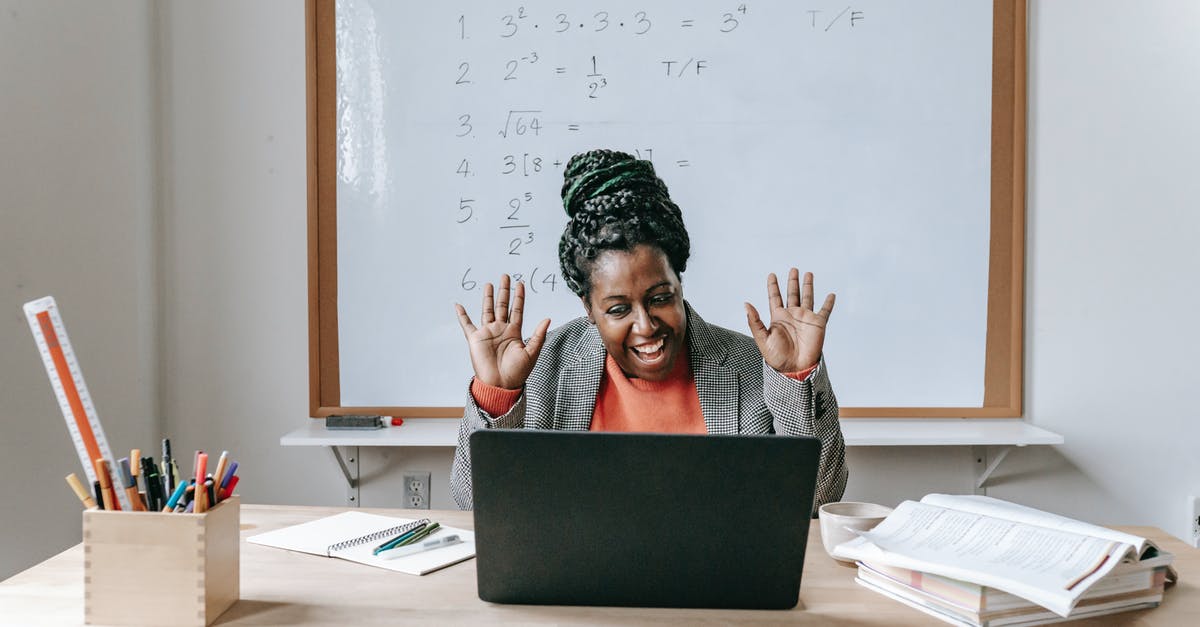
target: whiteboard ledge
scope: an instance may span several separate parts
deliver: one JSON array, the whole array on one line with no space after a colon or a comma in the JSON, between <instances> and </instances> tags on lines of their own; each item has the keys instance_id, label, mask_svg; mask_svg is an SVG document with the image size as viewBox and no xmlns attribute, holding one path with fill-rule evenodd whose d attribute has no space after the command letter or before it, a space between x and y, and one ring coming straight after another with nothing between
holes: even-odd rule
<instances>
[{"instance_id":1,"label":"whiteboard ledge","mask_svg":"<svg viewBox=\"0 0 1200 627\"><path fill-rule=\"evenodd\" d=\"M1033 425L1021 419L883 419L856 418L840 420L846 446L906 446L1057 445L1066 442L1062 435ZM325 428L323 420L309 419L306 425L279 438L281 446L380 446L453 447L457 445L459 418L408 419L402 426L369 431L332 431Z\"/></svg>"}]
</instances>

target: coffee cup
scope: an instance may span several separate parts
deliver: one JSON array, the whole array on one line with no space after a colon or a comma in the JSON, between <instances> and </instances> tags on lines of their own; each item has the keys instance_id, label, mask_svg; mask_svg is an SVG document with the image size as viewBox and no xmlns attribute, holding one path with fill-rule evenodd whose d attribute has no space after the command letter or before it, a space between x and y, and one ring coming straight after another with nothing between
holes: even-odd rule
<instances>
[{"instance_id":1,"label":"coffee cup","mask_svg":"<svg viewBox=\"0 0 1200 627\"><path fill-rule=\"evenodd\" d=\"M871 503L842 501L823 504L818 510L820 531L823 545L827 553L833 556L833 547L857 537L856 531L869 531L885 519L893 510L889 507Z\"/></svg>"}]
</instances>

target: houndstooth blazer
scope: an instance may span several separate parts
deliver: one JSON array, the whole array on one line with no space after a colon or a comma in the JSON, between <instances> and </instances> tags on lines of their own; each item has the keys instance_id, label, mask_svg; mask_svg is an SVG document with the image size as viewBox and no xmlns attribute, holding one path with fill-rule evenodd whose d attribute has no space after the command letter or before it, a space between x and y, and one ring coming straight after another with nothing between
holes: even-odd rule
<instances>
[{"instance_id":1,"label":"houndstooth blazer","mask_svg":"<svg viewBox=\"0 0 1200 627\"><path fill-rule=\"evenodd\" d=\"M753 435L778 433L819 438L821 445L814 509L824 503L841 499L849 475L844 463L844 444L839 422L838 406L822 361L803 382L788 378L766 365L752 337L707 323L685 302L690 361L708 434L742 434ZM591 421L607 355L597 329L581 317L549 332L534 367L516 404L505 415L494 417L479 408L468 388L464 418L461 422L451 476L451 492L460 509L471 509L472 494L469 434L480 428L515 428L588 431Z\"/></svg>"}]
</instances>

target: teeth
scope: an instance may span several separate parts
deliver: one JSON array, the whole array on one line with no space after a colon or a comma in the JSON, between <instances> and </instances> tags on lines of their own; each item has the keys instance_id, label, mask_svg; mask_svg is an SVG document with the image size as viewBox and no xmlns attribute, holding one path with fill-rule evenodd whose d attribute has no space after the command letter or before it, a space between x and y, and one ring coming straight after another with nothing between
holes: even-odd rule
<instances>
[{"instance_id":1,"label":"teeth","mask_svg":"<svg viewBox=\"0 0 1200 627\"><path fill-rule=\"evenodd\" d=\"M663 347L664 341L660 339L656 342L632 347L635 351L646 354L657 352Z\"/></svg>"}]
</instances>

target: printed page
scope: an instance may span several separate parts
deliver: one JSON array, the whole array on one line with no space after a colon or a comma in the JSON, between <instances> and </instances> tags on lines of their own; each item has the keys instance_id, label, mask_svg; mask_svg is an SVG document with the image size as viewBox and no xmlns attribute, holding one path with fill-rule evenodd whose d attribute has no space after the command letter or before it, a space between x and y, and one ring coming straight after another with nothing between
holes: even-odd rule
<instances>
[{"instance_id":1,"label":"printed page","mask_svg":"<svg viewBox=\"0 0 1200 627\"><path fill-rule=\"evenodd\" d=\"M349 511L249 537L247 541L252 543L328 557L327 550L331 545L380 532L412 521L410 519L384 516L356 511Z\"/></svg>"},{"instance_id":2,"label":"printed page","mask_svg":"<svg viewBox=\"0 0 1200 627\"><path fill-rule=\"evenodd\" d=\"M1140 555L1147 541L1145 538L1095 525L1036 509L981 495L961 495L931 494L921 499L922 503L1034 525L1092 536L1130 545L1135 548L1134 553Z\"/></svg>"},{"instance_id":3,"label":"printed page","mask_svg":"<svg viewBox=\"0 0 1200 627\"><path fill-rule=\"evenodd\" d=\"M942 575L991 586L1029 599L1065 616L1079 596L1093 583L1117 565L1129 546L1105 540L906 501L875 529L837 547L835 554L845 558L893 565Z\"/></svg>"},{"instance_id":4,"label":"printed page","mask_svg":"<svg viewBox=\"0 0 1200 627\"><path fill-rule=\"evenodd\" d=\"M464 542L391 559L385 557L386 553L378 556L373 554L374 548L384 541L367 543L337 551L333 556L362 564L413 575L421 575L474 557L475 553L474 532L466 530L442 526L421 541L432 540L452 535L459 535Z\"/></svg>"}]
</instances>

